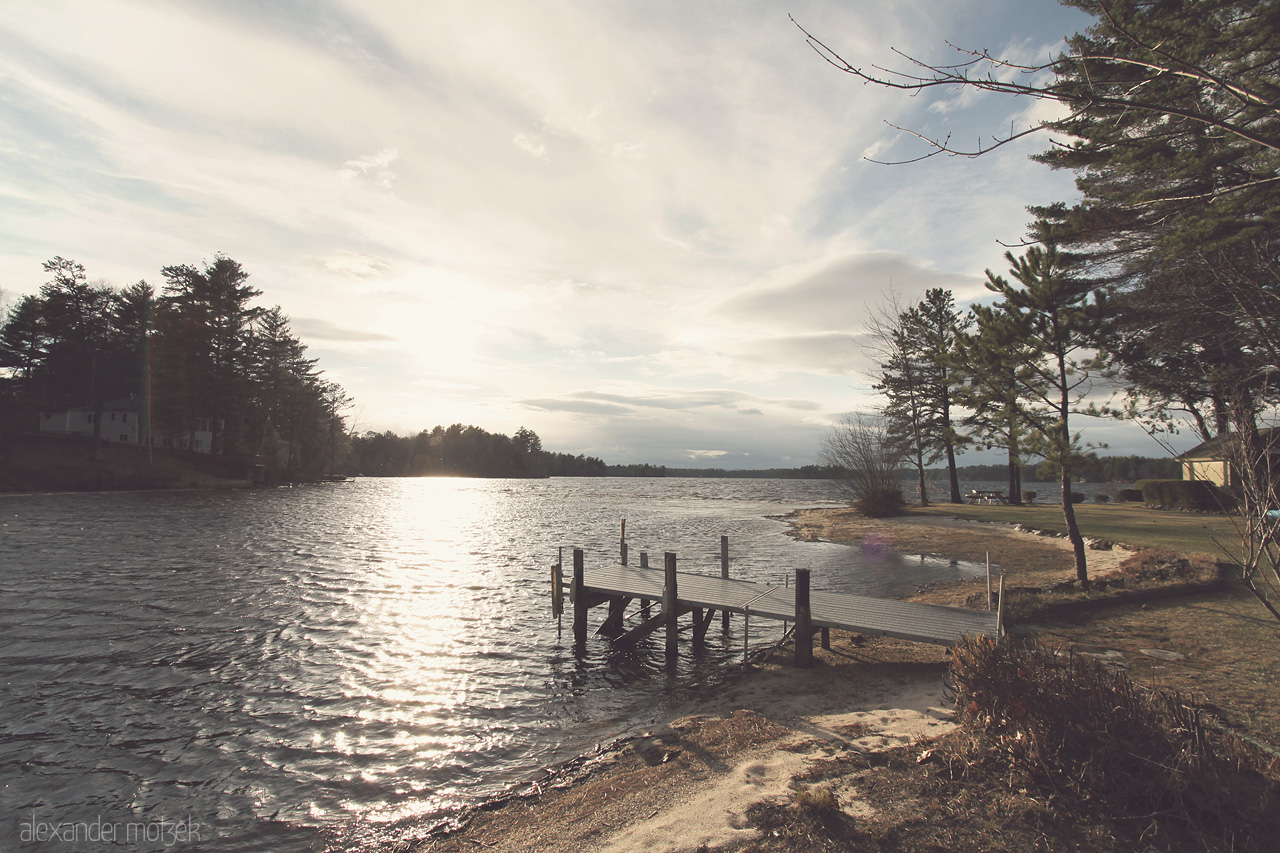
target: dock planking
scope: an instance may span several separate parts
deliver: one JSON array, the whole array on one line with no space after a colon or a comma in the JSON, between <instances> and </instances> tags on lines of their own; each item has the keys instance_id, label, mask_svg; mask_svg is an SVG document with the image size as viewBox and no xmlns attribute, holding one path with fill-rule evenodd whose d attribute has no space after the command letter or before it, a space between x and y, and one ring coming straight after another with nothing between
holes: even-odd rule
<instances>
[{"instance_id":1,"label":"dock planking","mask_svg":"<svg viewBox=\"0 0 1280 853\"><path fill-rule=\"evenodd\" d=\"M796 623L807 636L796 644L796 665L808 665L812 632L835 628L861 634L886 636L911 641L950 646L964 635L998 636L1002 632L1001 611L983 611L826 591L809 591L809 570L798 570L794 588L727 578L727 559L723 560L721 577L676 571L676 554L667 554L662 569L616 564L586 568L582 551L576 548L570 598L574 603L575 635L577 643L585 643L587 610L607 602L611 612L600 632L613 635L618 642L631 641L665 626L669 649L675 642L677 618L692 612L695 641L703 638L714 611ZM626 606L633 600L663 603L661 612L627 631L622 628ZM722 538L722 554L727 554L727 545Z\"/></svg>"}]
</instances>

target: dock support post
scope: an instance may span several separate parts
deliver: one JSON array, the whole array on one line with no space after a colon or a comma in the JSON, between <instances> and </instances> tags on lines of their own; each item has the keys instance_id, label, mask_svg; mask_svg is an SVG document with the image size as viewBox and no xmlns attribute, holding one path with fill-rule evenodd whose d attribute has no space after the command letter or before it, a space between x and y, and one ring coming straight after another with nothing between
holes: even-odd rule
<instances>
[{"instance_id":1,"label":"dock support post","mask_svg":"<svg viewBox=\"0 0 1280 853\"><path fill-rule=\"evenodd\" d=\"M821 646L824 650L831 650L830 639L830 629L826 627L820 628Z\"/></svg>"},{"instance_id":2,"label":"dock support post","mask_svg":"<svg viewBox=\"0 0 1280 853\"><path fill-rule=\"evenodd\" d=\"M810 569L796 569L795 604L795 665L804 669L812 665L812 633L810 603Z\"/></svg>"},{"instance_id":3,"label":"dock support post","mask_svg":"<svg viewBox=\"0 0 1280 853\"><path fill-rule=\"evenodd\" d=\"M728 535L722 535L720 556L721 560L721 579L729 579L729 560L728 539ZM729 630L729 623L730 615L728 609L723 609L722 614L721 625L723 634L727 634Z\"/></svg>"},{"instance_id":4,"label":"dock support post","mask_svg":"<svg viewBox=\"0 0 1280 853\"><path fill-rule=\"evenodd\" d=\"M626 540L626 519L624 518L621 522L620 549L620 560L622 566L628 566L628 548Z\"/></svg>"},{"instance_id":5,"label":"dock support post","mask_svg":"<svg viewBox=\"0 0 1280 853\"><path fill-rule=\"evenodd\" d=\"M648 620L651 616L651 604L650 599L644 598L641 602L641 615L643 620ZM640 569L650 569L647 551L640 551Z\"/></svg>"},{"instance_id":6,"label":"dock support post","mask_svg":"<svg viewBox=\"0 0 1280 853\"><path fill-rule=\"evenodd\" d=\"M588 611L586 597L584 590L584 553L582 549L574 549L573 560L573 577L571 589L571 597L574 607L574 635L575 645L579 651L584 650L587 636L587 615Z\"/></svg>"},{"instance_id":7,"label":"dock support post","mask_svg":"<svg viewBox=\"0 0 1280 853\"><path fill-rule=\"evenodd\" d=\"M663 596L663 612L665 619L666 641L666 649L669 663L674 662L677 650L678 634L678 613L677 576L676 572L677 560L676 554L672 552L665 552L665 572Z\"/></svg>"}]
</instances>

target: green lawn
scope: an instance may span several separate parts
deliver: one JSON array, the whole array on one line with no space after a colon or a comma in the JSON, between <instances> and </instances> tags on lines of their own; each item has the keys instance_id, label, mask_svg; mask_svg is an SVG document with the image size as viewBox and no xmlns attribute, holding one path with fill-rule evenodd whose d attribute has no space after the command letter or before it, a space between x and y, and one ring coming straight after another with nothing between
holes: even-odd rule
<instances>
[{"instance_id":1,"label":"green lawn","mask_svg":"<svg viewBox=\"0 0 1280 853\"><path fill-rule=\"evenodd\" d=\"M1074 506L1079 525L1084 537L1107 539L1130 546L1162 547L1181 553L1206 553L1221 559L1223 553L1215 538L1235 553L1239 535L1226 515L1156 510L1139 504L1081 504ZM1065 534L1066 528L1061 505L1022 506L938 504L924 509L914 508L908 511L912 514L934 514L982 521L1016 523Z\"/></svg>"}]
</instances>

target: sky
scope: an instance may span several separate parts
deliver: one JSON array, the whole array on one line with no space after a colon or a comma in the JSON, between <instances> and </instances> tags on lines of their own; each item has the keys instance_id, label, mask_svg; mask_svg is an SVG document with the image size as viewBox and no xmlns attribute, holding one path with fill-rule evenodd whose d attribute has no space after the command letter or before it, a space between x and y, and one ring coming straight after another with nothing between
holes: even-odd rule
<instances>
[{"instance_id":1,"label":"sky","mask_svg":"<svg viewBox=\"0 0 1280 853\"><path fill-rule=\"evenodd\" d=\"M523 425L539 434L547 450L679 467L768 468L813 464L823 437L841 414L877 406L866 321L895 294L908 305L933 286L950 289L961 306L986 297L984 270L1007 271L1004 252L1027 233L1027 205L1075 198L1073 179L1027 159L1049 143L1041 133L977 159L938 157L909 166L873 163L924 154L922 143L888 125L975 141L1054 115L1046 104L947 89L912 97L859 83L818 57L794 21L852 61L904 68L899 52L943 63L959 58L949 43L1029 62L1045 60L1090 19L1048 0L707 0L703 2L479 0L132 0L9 0L0 6L0 289L8 300L40 289L43 261L59 255L84 264L92 281L163 284L160 267L230 257L244 265L265 306L279 305L321 369L356 400L347 415L355 429L409 433L458 422L510 434ZM1164 454L1135 426L1088 420L1083 437L1117 454ZM961 464L998 461L997 455L968 453Z\"/></svg>"}]
</instances>

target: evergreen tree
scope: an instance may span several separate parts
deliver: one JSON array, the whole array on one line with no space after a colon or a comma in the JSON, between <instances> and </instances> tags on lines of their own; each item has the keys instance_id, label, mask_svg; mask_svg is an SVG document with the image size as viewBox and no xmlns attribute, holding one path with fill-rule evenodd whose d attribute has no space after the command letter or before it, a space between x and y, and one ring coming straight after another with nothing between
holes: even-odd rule
<instances>
[{"instance_id":1,"label":"evergreen tree","mask_svg":"<svg viewBox=\"0 0 1280 853\"><path fill-rule=\"evenodd\" d=\"M37 400L39 405L43 405L46 401L39 384L39 370L43 366L50 342L43 315L43 304L40 298L34 295L26 295L10 309L4 325L0 332L0 368L7 368L21 391Z\"/></svg>"},{"instance_id":2,"label":"evergreen tree","mask_svg":"<svg viewBox=\"0 0 1280 853\"><path fill-rule=\"evenodd\" d=\"M1027 341L1018 339L1003 324L1003 312L990 306L974 305L971 310L976 324L976 332L963 334L958 345L957 361L965 365L969 381L957 389L956 401L972 413L964 420L983 449L1004 448L1007 454L1008 503L1021 506L1022 467L1028 451L1025 442L1030 425L1022 403L1030 388L1035 387L1034 396L1042 397L1042 381L1032 366L1037 358Z\"/></svg>"},{"instance_id":3,"label":"evergreen tree","mask_svg":"<svg viewBox=\"0 0 1280 853\"><path fill-rule=\"evenodd\" d=\"M110 331L109 320L111 289L89 283L83 265L59 256L43 264L44 270L53 276L41 289L42 315L48 342L43 361L43 369L51 404L59 407L90 406L99 414L104 401L103 358ZM99 425L95 417L95 436Z\"/></svg>"},{"instance_id":4,"label":"evergreen tree","mask_svg":"<svg viewBox=\"0 0 1280 853\"><path fill-rule=\"evenodd\" d=\"M886 399L881 415L885 440L894 448L894 456L909 462L915 471L920 506L929 506L926 468L938 459L937 446L929 432L929 411L926 399L928 391L926 377L928 355L919 336L910 311L901 311L887 324L879 324L875 333L879 341L881 360L879 382L872 387L883 393Z\"/></svg>"},{"instance_id":5,"label":"evergreen tree","mask_svg":"<svg viewBox=\"0 0 1280 853\"><path fill-rule=\"evenodd\" d=\"M954 396L961 384L965 370L963 361L957 358L960 341L972 323L972 319L956 309L953 294L942 288L929 289L908 318L911 332L918 336L923 358L924 403L926 412L925 431L946 460L948 476L950 501L957 504L962 502L956 468L956 451L970 440L958 430L953 418Z\"/></svg>"},{"instance_id":6,"label":"evergreen tree","mask_svg":"<svg viewBox=\"0 0 1280 853\"><path fill-rule=\"evenodd\" d=\"M927 291L921 303L901 311L893 301L871 325L880 361L879 381L872 387L886 395L886 403L883 412L889 437L916 471L921 506L928 506L926 468L941 459L946 460L951 503L961 503L955 457L957 449L967 442L953 420L953 398L961 376L956 358L959 339L971 321L955 308L953 295L940 287Z\"/></svg>"},{"instance_id":7,"label":"evergreen tree","mask_svg":"<svg viewBox=\"0 0 1280 853\"><path fill-rule=\"evenodd\" d=\"M1079 436L1071 432L1070 417L1088 388L1089 370L1097 368L1093 351L1104 305L1087 283L1070 276L1070 259L1059 250L1053 232L1046 223L1037 223L1036 234L1040 244L1030 246L1020 258L1006 252L1011 274L1020 287L988 271L987 287L1002 297L985 320L983 333L989 336L988 345L1026 346L1029 357L1018 374L1026 422L1030 425L1037 452L1059 472L1062 487L1064 519L1075 555L1077 579L1086 589L1089 581L1083 540L1070 498L1073 465L1078 453Z\"/></svg>"},{"instance_id":8,"label":"evergreen tree","mask_svg":"<svg viewBox=\"0 0 1280 853\"><path fill-rule=\"evenodd\" d=\"M189 265L166 266L161 271L167 281L157 307L157 347L162 357L157 360L156 393L159 417L171 432L194 432L197 419L208 419L213 433L213 453L243 451L250 393L248 352L250 327L260 310L250 304L261 292L247 284L248 274L236 261L219 254L202 269Z\"/></svg>"},{"instance_id":9,"label":"evergreen tree","mask_svg":"<svg viewBox=\"0 0 1280 853\"><path fill-rule=\"evenodd\" d=\"M1059 236L1076 251L1088 252L1094 282L1112 288L1118 310L1109 330L1117 369L1133 388L1131 411L1167 423L1171 412L1188 414L1205 440L1227 430L1229 407L1239 412L1237 428L1253 430L1259 409L1276 399L1275 369L1280 362L1280 79L1280 2L1273 0L1163 0L1159 2L1072 0L1071 4L1100 16L1097 25L1071 39L1067 56L1055 66L1057 90L1075 107L1070 115L1048 126L1070 139L1035 158L1055 168L1074 170L1083 199L1077 206L1053 205L1035 211L1064 225ZM1146 105L1136 108L1124 99L1140 97Z\"/></svg>"}]
</instances>

